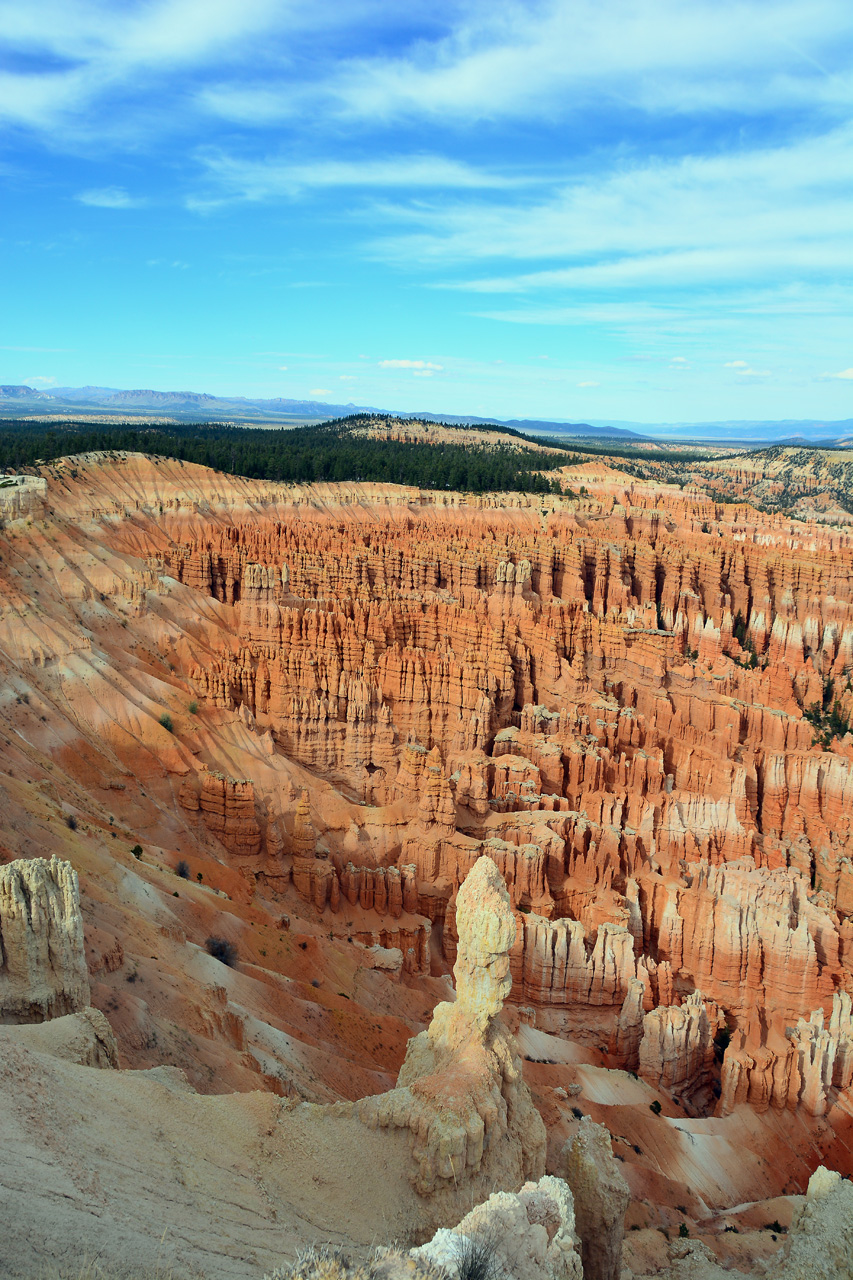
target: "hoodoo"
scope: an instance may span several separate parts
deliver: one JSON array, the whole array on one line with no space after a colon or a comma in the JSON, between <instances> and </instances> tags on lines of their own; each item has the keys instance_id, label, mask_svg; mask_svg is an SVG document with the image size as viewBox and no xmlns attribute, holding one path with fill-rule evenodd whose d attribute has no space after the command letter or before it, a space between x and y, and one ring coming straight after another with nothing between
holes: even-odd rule
<instances>
[{"instance_id":1,"label":"hoodoo","mask_svg":"<svg viewBox=\"0 0 853 1280\"><path fill-rule=\"evenodd\" d=\"M77 874L69 863L54 857L49 861L38 859L17 860L0 867L0 1023L35 1023L77 1012L90 1004L90 988L85 956Z\"/></svg>"},{"instance_id":2,"label":"hoodoo","mask_svg":"<svg viewBox=\"0 0 853 1280\"><path fill-rule=\"evenodd\" d=\"M437 1004L428 1029L410 1041L395 1089L382 1097L366 1099L356 1105L356 1112L367 1124L408 1128L413 1135L414 1185L424 1195L452 1188L465 1199L473 1182L477 1187L498 1184L510 1191L545 1174L545 1128L523 1080L518 1044L499 1016L511 987L510 958L516 927L504 881L490 857L479 858L460 889L456 903L457 955L455 966L456 1001Z\"/></svg>"},{"instance_id":3,"label":"hoodoo","mask_svg":"<svg viewBox=\"0 0 853 1280\"><path fill-rule=\"evenodd\" d=\"M355 483L303 487L227 477L197 466L115 452L41 466L45 507L10 514L0 534L0 824L0 1119L14 1187L19 1253L50 1209L28 1171L47 1168L58 1187L82 1169L116 1217L136 1221L126 1248L153 1260L165 1225L181 1240L167 1259L198 1270L214 1203L222 1254L255 1248L258 1260L234 1279L255 1280L318 1233L362 1249L387 1233L418 1247L441 1228L425 1267L445 1264L464 1234L511 1224L528 1277L591 1275L676 1275L702 1261L745 1274L779 1247L819 1164L847 1173L853 1132L853 735L853 541L847 527L718 501L695 479L681 487L598 460L564 468L565 493L470 495ZM159 1197L160 1231L94 1129L66 1130L89 1106L111 1133L131 1133L142 1164L160 1165L148 1118L156 1113L173 1158ZM54 1101L59 1144L21 1112L24 1079ZM80 1195L88 1238L115 1249ZM221 1178L219 1151L242 1180L238 1198ZM801 1222L844 1202L844 1181ZM375 1183L356 1176L368 1154Z\"/></svg>"}]
</instances>

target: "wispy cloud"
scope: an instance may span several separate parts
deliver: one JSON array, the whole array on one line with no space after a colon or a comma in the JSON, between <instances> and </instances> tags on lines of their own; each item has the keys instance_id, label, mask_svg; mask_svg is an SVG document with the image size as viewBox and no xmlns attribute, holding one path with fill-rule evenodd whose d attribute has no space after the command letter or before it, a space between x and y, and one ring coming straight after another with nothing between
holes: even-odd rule
<instances>
[{"instance_id":1,"label":"wispy cloud","mask_svg":"<svg viewBox=\"0 0 853 1280\"><path fill-rule=\"evenodd\" d=\"M588 104L671 114L738 109L751 114L818 99L830 108L850 101L845 72L832 53L850 36L843 4L820 0L807 7L794 0L777 0L771 11L759 0L742 0L735 6L700 0L687 6L675 0L648 0L642 6L621 0L605 4L591 0L522 4L475 1L463 7L457 21L432 38L420 33L408 46L368 56L340 57L323 76L305 81L240 77L203 88L199 98L208 110L244 124L267 124L310 113L335 119L382 121L425 119L463 124L524 116L543 109L552 115L573 114Z\"/></svg>"},{"instance_id":2,"label":"wispy cloud","mask_svg":"<svg viewBox=\"0 0 853 1280\"><path fill-rule=\"evenodd\" d=\"M839 262L852 258L849 230L853 216L853 202L845 176L853 129L845 127L783 146L743 149L721 155L620 162L615 156L610 169L593 171L571 182L561 182L545 199L455 203L447 207L432 203L394 211L408 231L376 241L375 253L394 261L403 257L451 264L481 260L569 259L569 264L532 272L465 279L451 285L481 292L527 292L559 286L588 288L611 285L694 282L702 278L741 278L801 269L837 272Z\"/></svg>"},{"instance_id":3,"label":"wispy cloud","mask_svg":"<svg viewBox=\"0 0 853 1280\"><path fill-rule=\"evenodd\" d=\"M823 376L833 379L838 379L849 380L853 379L853 368L849 368L839 372L827 374Z\"/></svg>"},{"instance_id":4,"label":"wispy cloud","mask_svg":"<svg viewBox=\"0 0 853 1280\"><path fill-rule=\"evenodd\" d=\"M125 209L139 207L142 201L130 196L125 189L117 187L108 187L106 188L92 189L80 193L75 197L80 203L95 207L111 209Z\"/></svg>"},{"instance_id":5,"label":"wispy cloud","mask_svg":"<svg viewBox=\"0 0 853 1280\"><path fill-rule=\"evenodd\" d=\"M766 378L771 376L770 370L758 370L752 367L747 361L740 360L729 361L724 363L724 367L735 370L738 377L755 378Z\"/></svg>"},{"instance_id":6,"label":"wispy cloud","mask_svg":"<svg viewBox=\"0 0 853 1280\"><path fill-rule=\"evenodd\" d=\"M387 369L403 369L419 371L443 371L443 366L439 364L421 360L401 359L385 359L378 362L380 368Z\"/></svg>"},{"instance_id":7,"label":"wispy cloud","mask_svg":"<svg viewBox=\"0 0 853 1280\"><path fill-rule=\"evenodd\" d=\"M378 159L348 160L327 159L305 163L278 156L255 159L240 158L217 149L205 149L197 157L208 179L216 183L216 193L208 197L195 195L189 199L190 207L203 209L221 204L224 199L264 200L278 196L296 197L305 191L340 187L379 188L398 190L433 188L448 189L500 189L519 185L520 179L490 173L463 162L432 154L393 155Z\"/></svg>"}]
</instances>

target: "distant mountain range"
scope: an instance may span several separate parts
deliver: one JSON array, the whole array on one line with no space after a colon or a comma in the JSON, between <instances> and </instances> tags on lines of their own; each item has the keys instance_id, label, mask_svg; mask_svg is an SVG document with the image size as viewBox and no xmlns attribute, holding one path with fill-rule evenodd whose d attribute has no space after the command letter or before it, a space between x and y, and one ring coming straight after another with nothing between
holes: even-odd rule
<instances>
[{"instance_id":1,"label":"distant mountain range","mask_svg":"<svg viewBox=\"0 0 853 1280\"><path fill-rule=\"evenodd\" d=\"M14 417L52 415L85 417L168 418L187 421L233 421L237 423L295 425L362 413L385 413L404 418L460 424L508 426L526 433L620 440L626 442L695 440L701 442L805 445L849 443L853 440L853 420L725 420L698 422L643 423L634 421L594 419L582 423L536 419L501 419L406 410L385 409L369 406L283 398L220 397L200 392L116 388L95 386L57 387L44 392L25 385L0 385L0 416Z\"/></svg>"},{"instance_id":2,"label":"distant mountain range","mask_svg":"<svg viewBox=\"0 0 853 1280\"><path fill-rule=\"evenodd\" d=\"M589 420L592 427L605 423L609 426L645 433L647 437L660 442L668 440L681 441L686 439L723 444L754 443L791 445L848 444L853 436L853 419L837 420L816 419L794 420L717 420L698 422L641 423L632 421L613 419L602 420L594 418Z\"/></svg>"},{"instance_id":3,"label":"distant mountain range","mask_svg":"<svg viewBox=\"0 0 853 1280\"><path fill-rule=\"evenodd\" d=\"M53 388L49 391L40 391L28 386L0 386L0 413L24 416L33 413L81 417L111 415L150 417L159 415L181 420L202 421L210 419L252 423L265 422L293 425L308 421L319 421L361 413L387 413L398 417L457 424L498 424L526 432L636 440L646 438L633 431L604 425L517 419L510 420L382 409L350 403L335 404L313 400L297 400L285 398L257 399L242 397L223 398L204 393L181 391L165 392L146 389L127 390L95 386Z\"/></svg>"}]
</instances>

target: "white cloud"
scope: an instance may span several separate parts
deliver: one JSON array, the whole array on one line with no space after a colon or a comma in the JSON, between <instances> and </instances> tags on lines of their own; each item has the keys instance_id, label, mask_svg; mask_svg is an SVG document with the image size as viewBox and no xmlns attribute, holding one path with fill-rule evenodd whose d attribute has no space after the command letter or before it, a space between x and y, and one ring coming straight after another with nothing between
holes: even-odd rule
<instances>
[{"instance_id":1,"label":"white cloud","mask_svg":"<svg viewBox=\"0 0 853 1280\"><path fill-rule=\"evenodd\" d=\"M343 187L387 188L395 190L414 188L447 188L474 189L503 188L518 185L518 180L491 174L462 162L431 154L393 155L380 159L352 160L324 160L302 163L279 156L247 161L215 148L199 151L197 157L209 178L216 182L228 198L258 201L279 196L294 197L306 190ZM189 197L187 207L202 212L218 207L222 200L201 195Z\"/></svg>"},{"instance_id":2,"label":"white cloud","mask_svg":"<svg viewBox=\"0 0 853 1280\"><path fill-rule=\"evenodd\" d=\"M341 123L367 122L371 129L399 123L444 124L466 128L479 121L513 118L570 119L586 108L672 115L736 110L761 117L779 108L838 116L851 101L846 59L849 17L843 0L773 0L691 0L572 0L468 0L440 6L424 23L424 6L396 9L382 0L352 0L337 7L309 0L163 0L118 4L113 0L0 1L0 29L12 68L22 58L27 69L10 72L0 83L0 114L50 135L51 140L139 135L140 131L172 132L194 118L216 116L256 129L290 122L340 131ZM352 48L381 50L352 56Z\"/></svg>"},{"instance_id":3,"label":"white cloud","mask_svg":"<svg viewBox=\"0 0 853 1280\"><path fill-rule=\"evenodd\" d=\"M688 363L685 357L677 356L675 357L671 357L671 364L686 364Z\"/></svg>"},{"instance_id":4,"label":"white cloud","mask_svg":"<svg viewBox=\"0 0 853 1280\"><path fill-rule=\"evenodd\" d=\"M319 389L315 388L310 390L309 393L310 396L325 396L330 394L330 389Z\"/></svg>"},{"instance_id":5,"label":"white cloud","mask_svg":"<svg viewBox=\"0 0 853 1280\"><path fill-rule=\"evenodd\" d=\"M757 370L751 367L748 362L741 360L725 362L724 367L734 369L739 377L754 377L763 378L771 376L770 370Z\"/></svg>"},{"instance_id":6,"label":"white cloud","mask_svg":"<svg viewBox=\"0 0 853 1280\"><path fill-rule=\"evenodd\" d=\"M601 384L597 381L583 381L576 384L579 388L590 388L599 387Z\"/></svg>"},{"instance_id":7,"label":"white cloud","mask_svg":"<svg viewBox=\"0 0 853 1280\"><path fill-rule=\"evenodd\" d=\"M29 376L24 379L24 385L38 385L44 387L48 387L57 384L57 378L53 376L35 375L37 376Z\"/></svg>"},{"instance_id":8,"label":"white cloud","mask_svg":"<svg viewBox=\"0 0 853 1280\"><path fill-rule=\"evenodd\" d=\"M546 112L553 117L593 103L598 111L614 105L670 114L724 109L760 113L779 106L825 105L828 109L850 100L840 50L848 34L847 14L841 0L813 0L808 7L796 0L775 0L771 15L762 0L745 0L722 6L714 0L646 0L642 5L626 0L574 0L570 6L558 0L529 4L472 1L463 6L455 23L451 11L438 38L419 38L394 52L333 60L326 74L315 79L235 77L203 90L200 101L207 110L244 124L267 124L305 115L388 124L400 120L439 120L464 124Z\"/></svg>"},{"instance_id":9,"label":"white cloud","mask_svg":"<svg viewBox=\"0 0 853 1280\"><path fill-rule=\"evenodd\" d=\"M596 157L597 170L560 184L545 200L421 201L415 206L377 210L398 219L407 230L374 243L376 256L396 262L472 263L492 258L526 262L542 257L566 264L538 271L456 280L443 286L485 293L525 293L548 289L648 288L657 284L675 287L818 275L835 278L853 258L849 227L853 221L853 203L845 176L853 130L847 127L785 145L703 156L626 163L613 155L609 170L602 171L602 155Z\"/></svg>"},{"instance_id":10,"label":"white cloud","mask_svg":"<svg viewBox=\"0 0 853 1280\"><path fill-rule=\"evenodd\" d=\"M288 370L288 366L278 366L278 370L283 372Z\"/></svg>"},{"instance_id":11,"label":"white cloud","mask_svg":"<svg viewBox=\"0 0 853 1280\"><path fill-rule=\"evenodd\" d=\"M349 382L353 382L358 380L358 377L354 375L340 375L339 378L340 381Z\"/></svg>"},{"instance_id":12,"label":"white cloud","mask_svg":"<svg viewBox=\"0 0 853 1280\"><path fill-rule=\"evenodd\" d=\"M75 197L79 202L90 206L113 209L121 209L137 207L141 202L133 198L123 188L115 187L107 187L108 188L93 189L82 192Z\"/></svg>"},{"instance_id":13,"label":"white cloud","mask_svg":"<svg viewBox=\"0 0 853 1280\"><path fill-rule=\"evenodd\" d=\"M848 368L848 369L835 373L826 374L825 376L834 379L841 379L846 380L853 379L853 368Z\"/></svg>"},{"instance_id":14,"label":"white cloud","mask_svg":"<svg viewBox=\"0 0 853 1280\"><path fill-rule=\"evenodd\" d=\"M419 360L397 359L387 359L378 362L380 368L391 369L409 369L419 371L443 371L443 366L435 363Z\"/></svg>"}]
</instances>

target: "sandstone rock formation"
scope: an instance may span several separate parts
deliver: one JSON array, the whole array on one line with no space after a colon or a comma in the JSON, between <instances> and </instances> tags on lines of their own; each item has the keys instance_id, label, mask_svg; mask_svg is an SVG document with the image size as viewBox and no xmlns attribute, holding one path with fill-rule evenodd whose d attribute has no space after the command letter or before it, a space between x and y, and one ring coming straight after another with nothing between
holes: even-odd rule
<instances>
[{"instance_id":1,"label":"sandstone rock formation","mask_svg":"<svg viewBox=\"0 0 853 1280\"><path fill-rule=\"evenodd\" d=\"M18 1044L38 1052L69 1061L79 1065L103 1069L119 1069L118 1047L115 1036L105 1016L96 1008L88 1007L79 1012L54 1018L42 1023L15 1026L14 1030L0 1026L0 1046Z\"/></svg>"},{"instance_id":2,"label":"sandstone rock formation","mask_svg":"<svg viewBox=\"0 0 853 1280\"><path fill-rule=\"evenodd\" d=\"M524 1185L518 1193L498 1192L474 1209L453 1229L440 1229L430 1242L412 1251L411 1255L416 1261L434 1263L449 1280L463 1280L470 1275L497 1276L510 1280L585 1280L590 1276L578 1255L572 1196L565 1182L552 1175Z\"/></svg>"},{"instance_id":3,"label":"sandstone rock formation","mask_svg":"<svg viewBox=\"0 0 853 1280\"><path fill-rule=\"evenodd\" d=\"M631 1192L612 1154L611 1137L606 1128L584 1117L575 1138L567 1143L561 1154L566 1180L572 1192L577 1233L580 1237L584 1280L619 1280L621 1269L621 1250L624 1233L625 1213L631 1197Z\"/></svg>"},{"instance_id":4,"label":"sandstone rock formation","mask_svg":"<svg viewBox=\"0 0 853 1280\"><path fill-rule=\"evenodd\" d=\"M198 813L208 829L219 838L226 848L245 859L252 859L261 850L261 832L256 818L254 790L251 781L228 778L220 774L206 772L183 783L179 796L182 807L190 813Z\"/></svg>"},{"instance_id":5,"label":"sandstone rock formation","mask_svg":"<svg viewBox=\"0 0 853 1280\"><path fill-rule=\"evenodd\" d=\"M458 947L455 968L457 1000L436 1006L429 1029L410 1041L395 1090L378 1097L365 1099L354 1106L357 1114L369 1125L409 1128L413 1136L413 1183L420 1194L429 1195L442 1186L459 1188L475 1179L480 1183L496 1179L508 1187L544 1174L545 1130L521 1076L521 1062L513 1037L498 1017L510 989L509 954L515 937L515 923L503 880L489 857L477 861L457 898Z\"/></svg>"},{"instance_id":6,"label":"sandstone rock formation","mask_svg":"<svg viewBox=\"0 0 853 1280\"><path fill-rule=\"evenodd\" d=\"M828 1026L822 1009L815 1009L808 1020L802 1018L783 1035L779 1031L757 1032L751 1039L741 1032L730 1043L723 1058L720 1114L730 1114L737 1104L747 1102L760 1112L769 1107L795 1109L800 1106L812 1116L825 1115L829 1105L829 1095L832 1090L848 1090L853 1084L853 1006L849 993L839 992L834 995Z\"/></svg>"},{"instance_id":7,"label":"sandstone rock formation","mask_svg":"<svg viewBox=\"0 0 853 1280\"><path fill-rule=\"evenodd\" d=\"M711 1025L701 991L696 991L687 996L683 1004L658 1008L643 1016L643 1036L639 1046L639 1075L656 1087L690 1100L711 1087L715 1066L714 1037L716 1027Z\"/></svg>"},{"instance_id":8,"label":"sandstone rock formation","mask_svg":"<svg viewBox=\"0 0 853 1280\"><path fill-rule=\"evenodd\" d=\"M94 1003L109 1013L124 1064L146 1070L169 1058L200 1091L255 1090L320 1104L388 1095L413 1032L427 1024L456 956L467 878L485 855L503 878L515 921L510 998L525 1004L525 1069L554 1134L552 1160L573 1123L570 1097L605 1122L619 1105L614 1141L633 1185L682 1182L710 1205L802 1190L817 1162L840 1165L850 1144L849 1007L853 973L853 739L842 730L853 709L853 536L829 509L809 523L714 499L768 480L766 461L740 460L714 490L707 467L675 488L655 461L626 470L601 460L568 466L564 481L583 496L434 494L386 485L286 486L235 478L164 459L118 454L59 460L40 471L48 503L0 529L0 862L42 853L71 857L80 874ZM498 1132L520 1066L491 1021L484 1035L498 1058L481 1074L485 1132ZM430 1127L432 1100L419 1095L408 1085L395 1138L346 1119L376 1149L406 1154L413 1097ZM665 1120L650 1117L647 1085L605 1067L638 1068L648 1018L644 1074L665 1092ZM710 1065L697 992L709 1026L731 1030L727 1059ZM209 935L228 937L240 953L239 972L224 969L204 948ZM713 1142L683 1111L709 1113L720 1090ZM488 1194L491 1146L464 1193ZM505 1141L516 1188L527 1175L517 1145ZM428 1210L451 1177L436 1177ZM173 874L187 858L190 881Z\"/></svg>"},{"instance_id":9,"label":"sandstone rock formation","mask_svg":"<svg viewBox=\"0 0 853 1280\"><path fill-rule=\"evenodd\" d=\"M818 1275L824 1280L844 1280L853 1274L853 1181L820 1165L810 1179L805 1203L794 1216L790 1232L783 1246L780 1258L774 1269L780 1280L809 1280Z\"/></svg>"},{"instance_id":10,"label":"sandstone rock formation","mask_svg":"<svg viewBox=\"0 0 853 1280\"><path fill-rule=\"evenodd\" d=\"M90 991L85 959L77 874L69 864L54 857L48 862L42 859L18 860L0 868L0 1023L40 1022L82 1010L90 1003Z\"/></svg>"}]
</instances>

